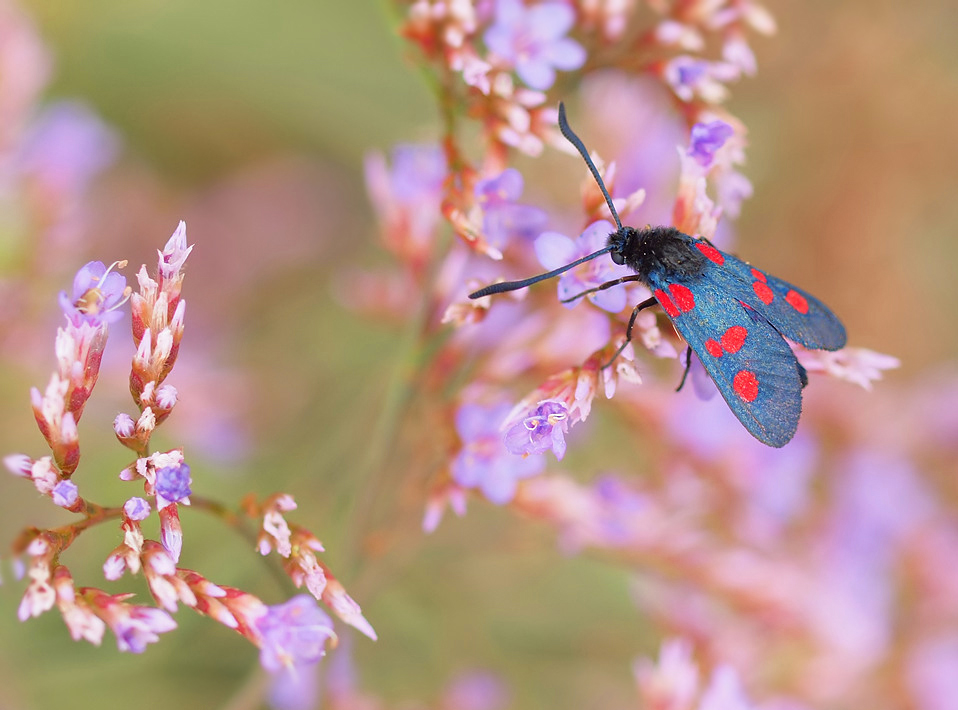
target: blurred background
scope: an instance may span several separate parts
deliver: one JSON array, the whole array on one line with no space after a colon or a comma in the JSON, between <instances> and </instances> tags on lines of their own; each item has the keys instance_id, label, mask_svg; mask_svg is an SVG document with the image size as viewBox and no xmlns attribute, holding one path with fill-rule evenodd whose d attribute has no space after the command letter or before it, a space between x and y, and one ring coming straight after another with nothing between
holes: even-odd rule
<instances>
[{"instance_id":1,"label":"blurred background","mask_svg":"<svg viewBox=\"0 0 958 710\"><path fill-rule=\"evenodd\" d=\"M432 702L457 675L475 668L495 671L509 687L517 707L630 706L636 696L628 668L636 655L657 649L630 597L629 576L590 557L563 558L551 535L480 502L424 540L420 532L425 472L394 470L395 504L373 506L392 541L383 555L369 518L356 530L354 472L363 465L370 425L393 375L399 324L356 317L335 298L330 279L353 265L383 261L362 175L367 153L439 136L436 103L393 32L397 11L385 2L266 2L110 0L22 0L23 19L4 4L0 43L6 115L47 116L55 133L39 134L35 154L53 177L0 195L0 452L45 453L29 408L29 386L44 386L53 368L53 337L62 317L55 298L85 261L129 259L128 278L162 246L182 218L196 247L186 269L187 329L172 381L182 398L156 445L187 447L197 489L214 490L228 503L255 492L289 491L301 506L290 518L312 529L329 549L325 558L379 632L380 641L352 640L362 685L395 703ZM899 356L903 367L887 375L892 387L934 382L954 369L958 348L958 139L958 6L949 0L908 4L870 0L771 4L779 35L753 39L760 74L733 87L729 108L751 129L745 172L756 187L738 223L740 253L823 298L845 321L852 344ZM176 630L142 656L119 654L110 636L98 650L71 640L56 612L19 624L15 614L23 588L5 565L0 593L0 708L235 707L244 687L259 682L255 649L219 626L181 609ZM114 326L100 383L81 424L81 494L116 502L131 493L115 476L129 461L110 430L114 415L131 409L125 380L133 348L124 323ZM289 593L231 530L186 511L186 565L277 602ZM11 540L25 525L53 526L69 519L21 481L0 482L0 540ZM67 562L80 585L104 586L98 567L119 533L108 526L83 536ZM70 114L82 151L43 157L60 144L51 109ZM573 194L577 172L555 186L555 194ZM33 32L43 45L31 50L25 36Z\"/></svg>"}]
</instances>

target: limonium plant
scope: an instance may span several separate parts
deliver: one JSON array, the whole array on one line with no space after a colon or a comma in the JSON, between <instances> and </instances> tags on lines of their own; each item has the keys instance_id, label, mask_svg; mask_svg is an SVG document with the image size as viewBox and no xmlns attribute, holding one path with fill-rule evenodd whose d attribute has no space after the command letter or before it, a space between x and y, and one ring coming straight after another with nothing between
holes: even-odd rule
<instances>
[{"instance_id":1,"label":"limonium plant","mask_svg":"<svg viewBox=\"0 0 958 710\"><path fill-rule=\"evenodd\" d=\"M72 638L99 645L109 629L121 651L141 653L177 626L174 616L181 605L234 630L258 648L262 667L275 674L296 674L317 663L337 637L331 619L318 603L374 640L377 636L355 603L320 558L324 548L312 532L286 519L297 506L291 496L279 493L260 499L249 497L233 508L203 494L181 447L157 452L150 444L156 428L173 414L180 394L168 380L176 362L185 327L186 301L181 294L186 274L185 265L193 247L187 244L186 225L182 221L158 256L157 267L151 276L145 265L136 273L137 288L134 292L121 272L127 262L90 262L77 271L71 291L60 293L59 302L66 321L55 336L56 368L44 390L33 388L30 397L35 418L50 450L47 456L9 455L4 460L9 471L31 483L54 504L78 516L76 521L50 529L28 528L14 541L13 554L24 560L28 585L17 612L22 621L56 609L62 616ZM132 337L136 348L128 380L134 411L117 415L112 425L118 441L131 452L131 463L117 474L131 486L131 495L120 505L103 505L82 495L84 476L77 425L96 384L110 328L128 305L132 315ZM255 524L257 549L261 555L277 555L294 585L308 592L273 606L245 590L215 583L196 570L179 566L185 540L180 522L180 506L193 506L232 525ZM130 574L144 576L154 603L136 603L129 593L110 594L94 586L79 586L66 560L71 547L83 533L100 524L119 525L122 541L103 559L102 576L115 582ZM154 516L159 520L159 538L151 539L144 534L143 522Z\"/></svg>"},{"instance_id":2,"label":"limonium plant","mask_svg":"<svg viewBox=\"0 0 958 710\"><path fill-rule=\"evenodd\" d=\"M422 538L441 535L473 506L494 507L540 537L544 529L563 554L589 556L628 575L632 601L641 612L655 649L637 647L629 679L644 710L824 710L853 707L947 710L958 696L958 520L954 507L958 385L906 388L877 380L900 363L894 357L853 344L834 353L792 347L809 377L803 421L793 440L778 451L753 440L725 406L701 364L692 358L686 387L676 394L684 345L664 316L652 308L637 315L631 343L622 347L632 308L652 295L641 283L624 283L570 303L569 297L631 273L607 259L596 259L525 291L469 300L479 286L554 269L600 249L614 226L603 195L557 127L557 104L564 100L624 223L667 224L734 252L737 219L753 192L746 169L747 123L725 107L735 85L758 71L752 43L778 31L771 13L754 0L392 0L409 63L427 78L442 126L434 143L403 144L365 159L366 185L386 265L345 270L333 286L335 298L357 317L404 322L409 335L392 401L403 403L393 426L379 428L370 459L393 478L425 483L414 494ZM75 519L64 526L23 530L12 546L27 581L18 616L23 620L57 609L73 639L100 644L109 629L121 650L139 653L175 630L181 606L230 628L258 649L261 666L276 677L270 702L277 707L367 707L391 707L355 669L354 640L324 611L373 640L377 633L322 559L323 547L313 532L292 522L295 500L284 492L231 505L210 497L204 476L184 448L154 449L154 430L176 414L175 364L186 322L182 291L190 251L183 222L160 252L156 269L136 272L136 290L127 285L123 262L85 264L58 300L66 321L55 337L56 369L45 388L31 390L30 404L50 452L8 454L6 467ZM77 424L97 381L107 336L123 309L130 309L135 354L128 378L134 407L113 420L114 434L131 459L117 475L131 488L128 498L107 505L86 498ZM299 595L271 602L180 565L190 545L179 522L186 506L237 527L254 526L258 553L276 556ZM84 585L93 573L67 567L69 547L89 529L104 523L120 530L98 573L117 583L142 574L153 602ZM509 704L504 682L493 674L464 672L428 707L495 710ZM558 192L552 180L557 167L583 180L578 196ZM616 432L616 463L596 454L605 429ZM321 689L311 671L329 651ZM155 516L160 534L149 540L142 523ZM869 390L867 405L848 392Z\"/></svg>"}]
</instances>

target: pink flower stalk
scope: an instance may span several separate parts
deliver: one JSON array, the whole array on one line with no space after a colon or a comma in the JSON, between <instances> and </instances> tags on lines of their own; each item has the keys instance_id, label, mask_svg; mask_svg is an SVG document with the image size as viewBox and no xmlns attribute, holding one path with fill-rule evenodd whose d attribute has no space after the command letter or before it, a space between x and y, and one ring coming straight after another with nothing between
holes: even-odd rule
<instances>
[{"instance_id":1,"label":"pink flower stalk","mask_svg":"<svg viewBox=\"0 0 958 710\"><path fill-rule=\"evenodd\" d=\"M898 358L863 348L846 347L838 351L815 351L797 347L795 349L801 364L810 372L823 372L832 376L858 385L864 389L871 390L873 381L882 379L883 371L900 367Z\"/></svg>"},{"instance_id":2,"label":"pink flower stalk","mask_svg":"<svg viewBox=\"0 0 958 710\"><path fill-rule=\"evenodd\" d=\"M137 274L139 289L130 299L134 340L137 346L130 378L131 392L142 411L155 405L157 391L174 365L184 327L185 303L180 297L184 273L182 268L193 247L187 246L185 222L181 222L159 255L156 280L151 279L144 265ZM163 416L170 414L168 409ZM163 419L157 416L158 423Z\"/></svg>"}]
</instances>

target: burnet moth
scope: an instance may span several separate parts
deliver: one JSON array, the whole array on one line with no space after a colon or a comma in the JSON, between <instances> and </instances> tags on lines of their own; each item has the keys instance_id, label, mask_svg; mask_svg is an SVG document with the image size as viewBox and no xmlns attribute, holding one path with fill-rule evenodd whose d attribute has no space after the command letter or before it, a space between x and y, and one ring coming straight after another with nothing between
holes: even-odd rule
<instances>
[{"instance_id":1,"label":"burnet moth","mask_svg":"<svg viewBox=\"0 0 958 710\"><path fill-rule=\"evenodd\" d=\"M604 196L617 227L604 248L557 269L524 280L491 284L469 295L473 299L519 289L553 277L607 252L615 264L628 266L634 274L610 281L567 298L564 303L626 282L639 281L649 288L654 296L636 305L628 322L625 341L608 364L613 362L630 340L638 313L658 303L689 347L686 359L686 374L694 351L736 417L755 438L772 447L782 447L795 435L801 411L802 393L808 377L785 338L811 349L838 350L846 344L846 332L841 322L822 302L806 292L714 247L708 240L689 236L668 225L639 229L623 226L601 177L581 140L568 125L564 107L560 102L558 118L559 129L581 154Z\"/></svg>"}]
</instances>

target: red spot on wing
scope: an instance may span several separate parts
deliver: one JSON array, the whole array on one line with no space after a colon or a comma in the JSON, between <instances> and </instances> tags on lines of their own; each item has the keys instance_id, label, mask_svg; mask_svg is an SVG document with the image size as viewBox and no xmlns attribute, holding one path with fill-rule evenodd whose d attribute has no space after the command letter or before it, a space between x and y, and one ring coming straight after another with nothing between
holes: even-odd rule
<instances>
[{"instance_id":1,"label":"red spot on wing","mask_svg":"<svg viewBox=\"0 0 958 710\"><path fill-rule=\"evenodd\" d=\"M668 287L674 302L682 312L687 312L692 310L695 306L695 301L694 296L691 290L680 284L672 284Z\"/></svg>"},{"instance_id":2,"label":"red spot on wing","mask_svg":"<svg viewBox=\"0 0 958 710\"><path fill-rule=\"evenodd\" d=\"M756 376L753 372L746 370L739 370L733 378L733 389L740 398L746 402L752 402L757 398L758 392L758 380Z\"/></svg>"},{"instance_id":3,"label":"red spot on wing","mask_svg":"<svg viewBox=\"0 0 958 710\"><path fill-rule=\"evenodd\" d=\"M707 352L713 357L718 358L723 355L723 347L719 342L711 338L710 338L705 341L704 346Z\"/></svg>"},{"instance_id":4,"label":"red spot on wing","mask_svg":"<svg viewBox=\"0 0 958 710\"><path fill-rule=\"evenodd\" d=\"M763 283L766 283L767 279L765 275L760 271L752 267L751 272L754 278Z\"/></svg>"},{"instance_id":5,"label":"red spot on wing","mask_svg":"<svg viewBox=\"0 0 958 710\"><path fill-rule=\"evenodd\" d=\"M737 325L729 327L721 337L721 347L731 355L739 351L743 345L747 336L747 328Z\"/></svg>"},{"instance_id":6,"label":"red spot on wing","mask_svg":"<svg viewBox=\"0 0 958 710\"><path fill-rule=\"evenodd\" d=\"M761 281L757 281L753 283L753 289L757 297L766 304L770 304L774 298L774 294L771 289L767 284Z\"/></svg>"},{"instance_id":7,"label":"red spot on wing","mask_svg":"<svg viewBox=\"0 0 958 710\"><path fill-rule=\"evenodd\" d=\"M661 289L657 289L654 293L655 297L662 306L665 311L671 318L675 318L679 316L680 312L667 293Z\"/></svg>"},{"instance_id":8,"label":"red spot on wing","mask_svg":"<svg viewBox=\"0 0 958 710\"><path fill-rule=\"evenodd\" d=\"M703 254L707 258L714 263L718 265L724 264L725 259L723 254L718 250L705 242L697 242L696 246Z\"/></svg>"},{"instance_id":9,"label":"red spot on wing","mask_svg":"<svg viewBox=\"0 0 958 710\"><path fill-rule=\"evenodd\" d=\"M807 301L801 294L794 290L789 290L784 299L797 311L802 314L807 314L809 310L809 306Z\"/></svg>"}]
</instances>

